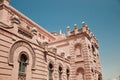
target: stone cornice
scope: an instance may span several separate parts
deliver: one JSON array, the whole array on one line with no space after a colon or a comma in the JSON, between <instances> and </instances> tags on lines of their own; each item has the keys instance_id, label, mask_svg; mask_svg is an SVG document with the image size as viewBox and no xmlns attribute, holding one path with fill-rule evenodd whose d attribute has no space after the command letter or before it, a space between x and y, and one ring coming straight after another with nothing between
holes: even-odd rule
<instances>
[{"instance_id":1,"label":"stone cornice","mask_svg":"<svg viewBox=\"0 0 120 80\"><path fill-rule=\"evenodd\" d=\"M66 58L64 58L56 53L49 51L48 50L48 55L53 57L59 60L65 61L66 63L70 63L70 60ZM56 54L57 54L57 55L56 56Z\"/></svg>"},{"instance_id":2,"label":"stone cornice","mask_svg":"<svg viewBox=\"0 0 120 80\"><path fill-rule=\"evenodd\" d=\"M21 27L18 27L18 33L23 35L31 39L32 39L33 35L32 33L28 31Z\"/></svg>"},{"instance_id":3,"label":"stone cornice","mask_svg":"<svg viewBox=\"0 0 120 80\"><path fill-rule=\"evenodd\" d=\"M3 28L1 26L0 29L1 29L21 39L21 40L27 41L29 43L32 45L36 46L37 47L41 48L41 49L39 49L41 52L44 52L44 49L43 46L41 46L25 39L24 39L15 34L11 33L10 31ZM70 63L69 59L65 58L62 57L62 56L59 55L55 55L55 53L49 50L48 50L48 54L49 56L53 56L54 57L56 56L56 58L63 61L65 61L66 63ZM37 49L33 47L33 49ZM12 39L14 40L13 38ZM15 41L17 41L15 40ZM57 54L57 53L56 54Z\"/></svg>"},{"instance_id":4,"label":"stone cornice","mask_svg":"<svg viewBox=\"0 0 120 80\"><path fill-rule=\"evenodd\" d=\"M0 26L6 29L9 29L14 28L10 26L5 24L2 22L0 22Z\"/></svg>"},{"instance_id":5,"label":"stone cornice","mask_svg":"<svg viewBox=\"0 0 120 80\"><path fill-rule=\"evenodd\" d=\"M49 32L43 28L39 25L31 20L32 20L25 16L25 15L19 12L19 11L14 8L12 6L9 5L5 5L5 4L0 4L0 9L3 9L3 8L6 9L10 13L14 15L17 15L21 20L25 20L25 22L29 23L30 25L33 25L34 27L38 28L38 30L40 33L43 33L44 35L47 35L48 37L52 39L55 40L55 37ZM50 37L49 37L50 36Z\"/></svg>"}]
</instances>

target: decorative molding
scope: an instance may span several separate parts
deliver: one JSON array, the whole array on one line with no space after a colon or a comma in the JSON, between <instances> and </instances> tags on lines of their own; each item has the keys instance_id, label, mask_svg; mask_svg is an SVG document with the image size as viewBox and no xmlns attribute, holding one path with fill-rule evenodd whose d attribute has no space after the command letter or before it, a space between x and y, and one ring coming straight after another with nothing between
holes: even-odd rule
<instances>
[{"instance_id":1,"label":"decorative molding","mask_svg":"<svg viewBox=\"0 0 120 80\"><path fill-rule=\"evenodd\" d=\"M33 35L32 33L24 29L25 28L18 27L18 33L23 35L24 36L28 37L28 38L32 39Z\"/></svg>"},{"instance_id":2,"label":"decorative molding","mask_svg":"<svg viewBox=\"0 0 120 80\"><path fill-rule=\"evenodd\" d=\"M47 63L47 56L48 52L46 51L42 52L44 53L44 58Z\"/></svg>"},{"instance_id":3,"label":"decorative molding","mask_svg":"<svg viewBox=\"0 0 120 80\"><path fill-rule=\"evenodd\" d=\"M2 27L6 29L10 29L14 27L10 26L9 26L5 24L2 22L0 22L0 27Z\"/></svg>"},{"instance_id":4,"label":"decorative molding","mask_svg":"<svg viewBox=\"0 0 120 80\"><path fill-rule=\"evenodd\" d=\"M54 67L55 62L54 64L54 60L50 59L48 59L48 65L51 63Z\"/></svg>"},{"instance_id":5,"label":"decorative molding","mask_svg":"<svg viewBox=\"0 0 120 80\"><path fill-rule=\"evenodd\" d=\"M18 41L16 42L12 45L12 46L10 50L9 55L8 61L10 65L14 66L13 63L14 63L13 59L14 53L15 55L15 50L20 47L23 46L27 48L30 52L32 56L33 61L32 59L33 63L32 61L32 69L35 69L35 61L36 57L35 59L35 53L32 47L31 48L31 44L30 46L27 42L23 41Z\"/></svg>"}]
</instances>

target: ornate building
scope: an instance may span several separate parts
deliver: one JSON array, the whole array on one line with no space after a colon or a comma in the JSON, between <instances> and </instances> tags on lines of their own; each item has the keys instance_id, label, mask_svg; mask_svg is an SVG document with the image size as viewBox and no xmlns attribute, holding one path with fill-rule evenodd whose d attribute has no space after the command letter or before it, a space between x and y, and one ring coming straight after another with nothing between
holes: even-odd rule
<instances>
[{"instance_id":1,"label":"ornate building","mask_svg":"<svg viewBox=\"0 0 120 80\"><path fill-rule=\"evenodd\" d=\"M99 57L98 46L98 42L94 35L93 34L89 29L83 21L82 24L82 28L78 29L76 23L74 26L74 30L70 30L70 28L68 25L67 29L67 35L66 35L62 33L59 34L55 33L51 33L46 30L34 22L18 11L11 6L9 4L9 0L0 0L0 80L102 80L102 76Z\"/></svg>"}]
</instances>

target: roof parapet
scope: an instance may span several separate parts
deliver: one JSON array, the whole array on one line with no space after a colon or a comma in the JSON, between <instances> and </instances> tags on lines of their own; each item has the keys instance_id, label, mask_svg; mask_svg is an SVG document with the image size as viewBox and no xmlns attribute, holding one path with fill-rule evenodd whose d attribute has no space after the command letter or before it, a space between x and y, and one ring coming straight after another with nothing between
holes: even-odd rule
<instances>
[{"instance_id":1,"label":"roof parapet","mask_svg":"<svg viewBox=\"0 0 120 80\"><path fill-rule=\"evenodd\" d=\"M67 34L69 37L70 34L70 30L71 32L70 27L71 26L67 26Z\"/></svg>"},{"instance_id":2,"label":"roof parapet","mask_svg":"<svg viewBox=\"0 0 120 80\"><path fill-rule=\"evenodd\" d=\"M77 24L74 24L74 30L78 29Z\"/></svg>"},{"instance_id":3,"label":"roof parapet","mask_svg":"<svg viewBox=\"0 0 120 80\"><path fill-rule=\"evenodd\" d=\"M82 22L82 28L80 30L77 25L78 24L74 24L74 29L75 30L71 31L69 25L67 28L67 36L75 36L75 35L84 33L88 35L89 38L94 38L97 42L97 40L95 36L90 30L86 23L84 22Z\"/></svg>"},{"instance_id":4,"label":"roof parapet","mask_svg":"<svg viewBox=\"0 0 120 80\"><path fill-rule=\"evenodd\" d=\"M78 32L78 28L77 24L74 24L74 33L77 34Z\"/></svg>"},{"instance_id":5,"label":"roof parapet","mask_svg":"<svg viewBox=\"0 0 120 80\"><path fill-rule=\"evenodd\" d=\"M85 22L83 20L82 25L82 27L87 27Z\"/></svg>"}]
</instances>

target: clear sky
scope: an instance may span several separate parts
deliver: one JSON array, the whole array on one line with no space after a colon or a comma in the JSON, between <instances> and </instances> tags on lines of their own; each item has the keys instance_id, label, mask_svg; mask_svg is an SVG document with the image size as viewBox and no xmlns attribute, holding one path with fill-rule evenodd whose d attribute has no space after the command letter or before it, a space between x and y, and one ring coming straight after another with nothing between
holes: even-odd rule
<instances>
[{"instance_id":1,"label":"clear sky","mask_svg":"<svg viewBox=\"0 0 120 80\"><path fill-rule=\"evenodd\" d=\"M118 77L120 74L120 0L11 0L10 4L18 10L40 25L49 31L52 32L54 31L59 32L60 28L63 32L66 32L66 27L69 26L73 29L73 25L76 24L81 28L81 22L84 21L85 21L91 30L95 35L99 41L99 47L100 57L101 61L102 69L104 80L116 80L113 78L118 78Z\"/></svg>"}]
</instances>

